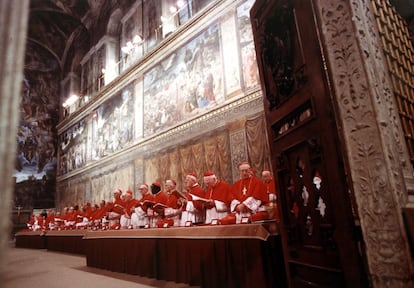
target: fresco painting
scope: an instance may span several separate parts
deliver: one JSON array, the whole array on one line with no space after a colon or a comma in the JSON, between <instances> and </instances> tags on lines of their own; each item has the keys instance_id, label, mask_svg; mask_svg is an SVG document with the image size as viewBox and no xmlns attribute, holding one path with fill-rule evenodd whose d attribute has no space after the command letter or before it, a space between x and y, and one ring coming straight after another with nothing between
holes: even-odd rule
<instances>
[{"instance_id":1,"label":"fresco painting","mask_svg":"<svg viewBox=\"0 0 414 288\"><path fill-rule=\"evenodd\" d=\"M232 97L231 92L241 86L237 80L238 75L242 75L242 86L244 90L256 87L260 84L250 20L249 11L254 1L250 0L237 7L236 14L237 39L232 40L238 42L238 46L222 44L223 39L233 39L222 37L222 33L230 33L233 28L229 21L225 29L217 23L213 24L150 68L143 76L143 81L131 83L98 107L89 116L61 135L60 157L63 161L59 171L61 175L83 166L89 161L96 161L132 145L135 140L163 132L170 128L203 114L220 105ZM222 49L241 49L241 74L238 68L238 61L234 61L230 70L237 74L232 85L227 85L232 91L226 91L225 78L229 78L229 75L224 76L224 56L230 53ZM140 124L139 135L134 135L135 130L138 122ZM143 92L142 100L134 99ZM141 90L136 92L137 86Z\"/></svg>"},{"instance_id":2,"label":"fresco painting","mask_svg":"<svg viewBox=\"0 0 414 288\"><path fill-rule=\"evenodd\" d=\"M98 160L104 157L120 150L132 143L133 137L134 114L133 107L133 96L134 90L132 85L125 88L117 95L108 100L97 109L94 112L92 116L92 142L93 140L91 160Z\"/></svg>"},{"instance_id":3,"label":"fresco painting","mask_svg":"<svg viewBox=\"0 0 414 288\"><path fill-rule=\"evenodd\" d=\"M57 135L55 127L58 119L57 110L58 104L56 96L58 89L57 85L52 86L48 84L49 82L56 83L55 73L33 73L27 72L27 78L24 79L22 85L22 94L20 106L20 120L17 137L17 151L15 171L14 175L17 183L23 181L30 179L41 179L45 177L53 178L56 174L57 156L56 150L57 140Z\"/></svg>"},{"instance_id":4,"label":"fresco painting","mask_svg":"<svg viewBox=\"0 0 414 288\"><path fill-rule=\"evenodd\" d=\"M89 160L94 161L116 152L131 144L133 140L134 119L133 106L133 94L134 92L133 85L129 85L116 95L99 106L90 116L80 121L63 133L61 135L60 155L61 163L59 170L60 175L65 174L75 169L83 167ZM91 150L90 156L88 150Z\"/></svg>"},{"instance_id":5,"label":"fresco painting","mask_svg":"<svg viewBox=\"0 0 414 288\"><path fill-rule=\"evenodd\" d=\"M259 73L256 60L256 55L254 43L252 30L250 20L250 10L252 6L255 1L250 0L245 2L237 8L237 22L240 42L239 44L241 52L242 57L242 69L244 81L244 85L246 89L256 86L260 84L259 79Z\"/></svg>"},{"instance_id":6,"label":"fresco painting","mask_svg":"<svg viewBox=\"0 0 414 288\"><path fill-rule=\"evenodd\" d=\"M184 46L176 50L144 75L144 138L186 120L194 116L205 112L225 100L223 86L223 69L221 53L219 28L218 25L212 25L200 35Z\"/></svg>"},{"instance_id":7,"label":"fresco painting","mask_svg":"<svg viewBox=\"0 0 414 288\"><path fill-rule=\"evenodd\" d=\"M87 157L87 134L86 123L85 119L83 119L60 135L60 144L59 148L60 154L60 163L59 172L61 175L82 167L85 165Z\"/></svg>"}]
</instances>

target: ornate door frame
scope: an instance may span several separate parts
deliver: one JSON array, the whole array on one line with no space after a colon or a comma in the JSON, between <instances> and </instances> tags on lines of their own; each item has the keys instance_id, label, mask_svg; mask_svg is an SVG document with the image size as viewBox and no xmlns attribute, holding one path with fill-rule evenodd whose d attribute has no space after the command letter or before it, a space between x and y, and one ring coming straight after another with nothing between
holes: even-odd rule
<instances>
[{"instance_id":1,"label":"ornate door frame","mask_svg":"<svg viewBox=\"0 0 414 288\"><path fill-rule=\"evenodd\" d=\"M365 265L371 286L407 287L412 284L413 264L401 213L401 208L409 204L409 196L414 189L413 173L406 148L393 94L380 43L370 1L340 1L314 0L306 1L312 8L313 15L326 83L332 107L332 118L337 127L338 147L340 147L345 171L340 172L346 180L353 204L354 220L358 220L362 233L363 245L360 252L364 255ZM263 80L263 68L261 72L265 106L266 111L283 106L285 96L300 88L295 86L306 80L306 72L303 78L298 68L295 73L283 68L278 62L277 69L267 71L277 80L272 84ZM288 165L284 167L283 160L302 155L309 158L308 163L314 157L319 158L311 141L307 143L293 143L292 146L299 145L306 153L285 149L289 156L272 155L274 171L279 171L278 180L283 182L283 170L291 171L296 168ZM300 8L304 3L300 1L273 1L265 0L256 2L251 14L252 23L254 28L261 24L258 15L266 13L266 9L276 3ZM289 123L297 123L308 113L306 103L301 107L295 106L296 111L292 117L284 116L287 132L291 127ZM282 214L282 232L286 263L291 259L291 252L288 248L291 235ZM267 116L269 127L269 135L275 132L275 123L282 123L277 131L284 133L283 122L270 112ZM353 269L342 263L346 280L353 282L358 276L352 280ZM259 66L268 60L261 57L261 48L257 49ZM309 182L304 187L312 186L309 180L317 174L313 172L307 176ZM304 232L311 227L313 222L303 224ZM256 37L256 45L264 46L263 40ZM292 202L303 204L305 197ZM290 285L297 285L288 274ZM277 136L270 137L270 147ZM298 271L291 272L287 263L287 270L290 275ZM290 200L285 196L285 207ZM284 208L278 203L282 213ZM284 188L280 182L279 188ZM276 89L277 95L272 94Z\"/></svg>"},{"instance_id":2,"label":"ornate door frame","mask_svg":"<svg viewBox=\"0 0 414 288\"><path fill-rule=\"evenodd\" d=\"M352 189L361 226L366 249L365 253L371 285L375 287L412 287L414 283L412 277L414 270L401 212L401 208L409 204L409 197L413 190L413 170L410 163L391 83L370 1L338 1L316 0L315 3L326 63L332 90L333 101L336 106L336 116L342 143L352 185Z\"/></svg>"}]
</instances>

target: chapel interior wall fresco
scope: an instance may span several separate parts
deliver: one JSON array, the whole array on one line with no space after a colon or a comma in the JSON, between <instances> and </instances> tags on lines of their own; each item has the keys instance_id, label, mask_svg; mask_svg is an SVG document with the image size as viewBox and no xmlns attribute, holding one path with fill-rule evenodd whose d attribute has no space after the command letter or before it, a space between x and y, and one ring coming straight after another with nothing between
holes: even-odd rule
<instances>
[{"instance_id":1,"label":"chapel interior wall fresco","mask_svg":"<svg viewBox=\"0 0 414 288\"><path fill-rule=\"evenodd\" d=\"M190 172L196 172L201 183L203 172L213 169L220 178L231 183L239 177L236 167L241 161L250 160L257 171L270 167L262 100L249 14L253 0L243 2L229 1L225 11L215 12L214 17L204 15L191 27L199 27L195 31L187 29L180 32L185 38L170 43L174 49L159 49L152 57L136 69L136 73L129 72L117 78L99 95L97 100L70 120L63 123L59 131L59 155L57 205L62 206L85 200L97 203L102 199L111 199L112 191L117 188L136 190L136 186L144 182L163 181L170 177L176 179L180 190L184 176ZM88 64L98 59L104 62L106 58L90 52L84 60L83 76L85 84L93 67L106 67L104 63ZM123 27L122 34L133 35L125 30L138 30L127 16L122 22L129 27ZM96 52L100 49L90 49Z\"/></svg>"},{"instance_id":2,"label":"chapel interior wall fresco","mask_svg":"<svg viewBox=\"0 0 414 288\"><path fill-rule=\"evenodd\" d=\"M46 63L41 63L42 55L33 52L31 58L26 58L26 62L23 82L22 87L20 107L20 120L17 137L17 154L15 162L15 166L14 179L15 179L14 206L22 208L43 207L54 207L55 196L57 157L57 133L56 126L58 122L58 97L59 89L58 84L60 80L56 72L59 64L53 61ZM40 65L43 72L31 70ZM29 50L32 45L28 45Z\"/></svg>"}]
</instances>

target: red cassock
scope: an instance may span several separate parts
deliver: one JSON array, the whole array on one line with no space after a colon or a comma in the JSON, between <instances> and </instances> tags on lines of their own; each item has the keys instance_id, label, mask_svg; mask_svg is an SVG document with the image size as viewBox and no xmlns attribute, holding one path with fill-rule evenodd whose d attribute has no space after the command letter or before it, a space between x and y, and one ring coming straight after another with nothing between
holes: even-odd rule
<instances>
[{"instance_id":1,"label":"red cassock","mask_svg":"<svg viewBox=\"0 0 414 288\"><path fill-rule=\"evenodd\" d=\"M126 207L126 202L121 199L116 199L114 203L114 205L112 209L112 213L113 212L120 214L124 214L124 210Z\"/></svg>"},{"instance_id":2,"label":"red cassock","mask_svg":"<svg viewBox=\"0 0 414 288\"><path fill-rule=\"evenodd\" d=\"M76 221L77 219L77 213L73 212L67 212L69 213L65 214L64 219L68 221Z\"/></svg>"},{"instance_id":3,"label":"red cassock","mask_svg":"<svg viewBox=\"0 0 414 288\"><path fill-rule=\"evenodd\" d=\"M111 212L113 210L114 204L113 202L107 202L105 206L105 210L106 214L107 212Z\"/></svg>"},{"instance_id":4,"label":"red cassock","mask_svg":"<svg viewBox=\"0 0 414 288\"><path fill-rule=\"evenodd\" d=\"M39 215L35 218L37 218L38 224L40 226L44 226L44 220L43 216Z\"/></svg>"},{"instance_id":5,"label":"red cassock","mask_svg":"<svg viewBox=\"0 0 414 288\"><path fill-rule=\"evenodd\" d=\"M167 205L168 198L166 193L162 191L161 191L156 194L155 194L154 198L154 202L157 203L164 205Z\"/></svg>"},{"instance_id":6,"label":"red cassock","mask_svg":"<svg viewBox=\"0 0 414 288\"><path fill-rule=\"evenodd\" d=\"M46 219L45 225L47 229L48 227L49 229L49 225L50 223L54 224L55 220L55 215L53 214L49 214Z\"/></svg>"},{"instance_id":7,"label":"red cassock","mask_svg":"<svg viewBox=\"0 0 414 288\"><path fill-rule=\"evenodd\" d=\"M99 208L98 208L95 213L93 217L96 220L101 219L105 216L107 211L106 206L104 206Z\"/></svg>"},{"instance_id":8,"label":"red cassock","mask_svg":"<svg viewBox=\"0 0 414 288\"><path fill-rule=\"evenodd\" d=\"M87 207L85 213L84 212L84 217L90 218L92 214L94 211L91 209L93 208Z\"/></svg>"},{"instance_id":9,"label":"red cassock","mask_svg":"<svg viewBox=\"0 0 414 288\"><path fill-rule=\"evenodd\" d=\"M200 197L205 198L204 191L200 185L196 184L196 185L190 188L187 192L187 200L189 201L193 201L193 204L196 209L201 210L203 209L203 201L197 200L193 200L193 198L190 194Z\"/></svg>"},{"instance_id":10,"label":"red cassock","mask_svg":"<svg viewBox=\"0 0 414 288\"><path fill-rule=\"evenodd\" d=\"M91 210L91 212L88 218L88 220L92 222L93 221L98 219L97 216L99 215L100 211L101 210L97 209L95 210Z\"/></svg>"},{"instance_id":11,"label":"red cassock","mask_svg":"<svg viewBox=\"0 0 414 288\"><path fill-rule=\"evenodd\" d=\"M162 228L175 226L174 225L175 222L179 225L181 210L179 210L180 206L178 202L178 198L176 194L178 194L177 190L174 190L169 194L166 193L167 201L166 200L167 215L165 215L165 209L162 211L164 214L162 218L158 219L157 223L157 227Z\"/></svg>"},{"instance_id":12,"label":"red cassock","mask_svg":"<svg viewBox=\"0 0 414 288\"><path fill-rule=\"evenodd\" d=\"M87 218L89 220L91 217L92 211L90 207L86 208L83 212L84 213L79 213L78 222L82 222L83 220L83 218Z\"/></svg>"},{"instance_id":13,"label":"red cassock","mask_svg":"<svg viewBox=\"0 0 414 288\"><path fill-rule=\"evenodd\" d=\"M227 205L229 205L230 200L229 202L230 194L229 196L231 186L227 183L222 181L218 181L213 187L208 187L205 192L205 197L206 199L217 200L223 202Z\"/></svg>"},{"instance_id":14,"label":"red cassock","mask_svg":"<svg viewBox=\"0 0 414 288\"><path fill-rule=\"evenodd\" d=\"M62 225L64 221L64 217L62 215L58 214L59 215L55 215L55 220L54 218L55 223L57 226L61 226Z\"/></svg>"},{"instance_id":15,"label":"red cassock","mask_svg":"<svg viewBox=\"0 0 414 288\"><path fill-rule=\"evenodd\" d=\"M260 200L264 203L268 202L268 196L265 189L264 185L260 179L254 176L252 176L246 179L241 179L237 181L233 184L231 188L230 201L235 199L241 202L245 201L247 198L252 197L258 200Z\"/></svg>"},{"instance_id":16,"label":"red cassock","mask_svg":"<svg viewBox=\"0 0 414 288\"><path fill-rule=\"evenodd\" d=\"M132 199L128 201L125 201L125 205L126 213L129 217L131 216L133 211L135 207L139 206L139 200L135 199Z\"/></svg>"},{"instance_id":17,"label":"red cassock","mask_svg":"<svg viewBox=\"0 0 414 288\"><path fill-rule=\"evenodd\" d=\"M152 194L148 193L147 193L139 200L139 204L135 207L141 206L142 210L146 212L149 206L153 206L146 203L150 203L154 204L155 202L154 196Z\"/></svg>"},{"instance_id":18,"label":"red cassock","mask_svg":"<svg viewBox=\"0 0 414 288\"><path fill-rule=\"evenodd\" d=\"M82 222L83 218L83 213L79 210L75 210L76 218L75 222L76 221L78 223Z\"/></svg>"},{"instance_id":19,"label":"red cassock","mask_svg":"<svg viewBox=\"0 0 414 288\"><path fill-rule=\"evenodd\" d=\"M174 194L167 194L167 201L166 205L171 208L176 209L180 208L179 207L178 203L178 199L176 195Z\"/></svg>"},{"instance_id":20,"label":"red cassock","mask_svg":"<svg viewBox=\"0 0 414 288\"><path fill-rule=\"evenodd\" d=\"M274 179L271 179L269 182L264 184L266 189L267 194L277 194L276 191Z\"/></svg>"},{"instance_id":21,"label":"red cassock","mask_svg":"<svg viewBox=\"0 0 414 288\"><path fill-rule=\"evenodd\" d=\"M162 191L160 191L154 195L154 200L155 204L153 208L156 213L161 214L157 216L161 217L162 214L163 216L164 208L166 208L167 207L168 197L166 193Z\"/></svg>"}]
</instances>

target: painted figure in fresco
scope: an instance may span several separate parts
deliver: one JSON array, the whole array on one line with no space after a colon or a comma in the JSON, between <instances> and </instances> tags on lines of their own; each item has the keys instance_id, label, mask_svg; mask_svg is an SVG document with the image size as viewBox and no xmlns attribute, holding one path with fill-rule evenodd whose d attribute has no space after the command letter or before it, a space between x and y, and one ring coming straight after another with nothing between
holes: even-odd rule
<instances>
[{"instance_id":1,"label":"painted figure in fresco","mask_svg":"<svg viewBox=\"0 0 414 288\"><path fill-rule=\"evenodd\" d=\"M217 101L215 100L214 89L214 78L211 72L208 71L206 76L205 77L203 88L203 93L204 97L208 99L209 103Z\"/></svg>"}]
</instances>

